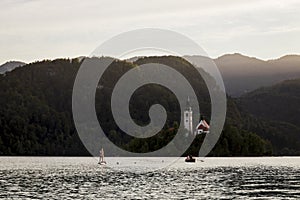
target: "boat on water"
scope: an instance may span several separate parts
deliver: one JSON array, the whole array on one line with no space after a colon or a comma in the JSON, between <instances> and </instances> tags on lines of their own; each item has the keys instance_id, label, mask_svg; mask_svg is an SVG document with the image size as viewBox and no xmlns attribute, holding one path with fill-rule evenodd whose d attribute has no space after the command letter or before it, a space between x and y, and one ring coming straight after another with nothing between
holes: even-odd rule
<instances>
[{"instance_id":1,"label":"boat on water","mask_svg":"<svg viewBox=\"0 0 300 200\"><path fill-rule=\"evenodd\" d=\"M98 164L103 165L107 164L105 160L104 162L104 150L105 149L101 148L100 153L99 160Z\"/></svg>"},{"instance_id":2,"label":"boat on water","mask_svg":"<svg viewBox=\"0 0 300 200\"><path fill-rule=\"evenodd\" d=\"M196 160L192 155L188 155L185 160L185 162L189 162L194 163L196 162Z\"/></svg>"}]
</instances>

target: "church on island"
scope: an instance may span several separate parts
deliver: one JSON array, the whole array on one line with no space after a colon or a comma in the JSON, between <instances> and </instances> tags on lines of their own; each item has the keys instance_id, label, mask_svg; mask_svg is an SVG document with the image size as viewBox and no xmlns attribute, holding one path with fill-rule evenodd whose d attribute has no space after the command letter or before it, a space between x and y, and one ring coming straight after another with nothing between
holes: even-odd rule
<instances>
[{"instance_id":1,"label":"church on island","mask_svg":"<svg viewBox=\"0 0 300 200\"><path fill-rule=\"evenodd\" d=\"M186 107L184 113L184 128L190 133L194 133L195 135L205 133L209 133L209 129L210 127L206 121L205 121L203 117L201 117L200 121L196 127L195 126L195 131L193 128L193 118L192 114L193 114L191 105L190 104L189 96L187 102Z\"/></svg>"}]
</instances>

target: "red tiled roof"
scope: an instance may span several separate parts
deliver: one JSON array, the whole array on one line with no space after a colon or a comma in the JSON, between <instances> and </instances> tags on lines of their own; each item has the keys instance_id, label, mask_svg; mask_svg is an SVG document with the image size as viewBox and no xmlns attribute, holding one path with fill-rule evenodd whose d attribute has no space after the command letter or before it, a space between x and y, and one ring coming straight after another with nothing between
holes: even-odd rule
<instances>
[{"instance_id":1,"label":"red tiled roof","mask_svg":"<svg viewBox=\"0 0 300 200\"><path fill-rule=\"evenodd\" d=\"M201 120L197 126L196 129L208 130L210 127L205 120Z\"/></svg>"}]
</instances>

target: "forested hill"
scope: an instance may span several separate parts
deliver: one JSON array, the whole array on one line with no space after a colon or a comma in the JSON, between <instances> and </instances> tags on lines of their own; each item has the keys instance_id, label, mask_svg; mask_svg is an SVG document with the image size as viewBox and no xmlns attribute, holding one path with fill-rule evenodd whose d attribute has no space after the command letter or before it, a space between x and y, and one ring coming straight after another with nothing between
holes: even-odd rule
<instances>
[{"instance_id":1,"label":"forested hill","mask_svg":"<svg viewBox=\"0 0 300 200\"><path fill-rule=\"evenodd\" d=\"M252 120L250 120L248 128L253 130L263 137L271 141L276 148L276 152L280 152L281 154L298 155L300 151L300 83L300 79L296 79L294 80L288 80L270 87L261 88L245 95L238 100L240 108L244 111L252 115Z\"/></svg>"},{"instance_id":2,"label":"forested hill","mask_svg":"<svg viewBox=\"0 0 300 200\"><path fill-rule=\"evenodd\" d=\"M43 61L29 64L21 68L18 68L4 76L0 76L0 131L1 135L0 140L0 153L3 155L74 155L87 154L80 142L75 131L71 114L71 104L72 84L80 63L75 60L66 60L60 59L53 61Z\"/></svg>"},{"instance_id":3,"label":"forested hill","mask_svg":"<svg viewBox=\"0 0 300 200\"><path fill-rule=\"evenodd\" d=\"M89 155L79 139L74 126L71 108L73 83L81 62L77 59L58 59L52 61L48 60L32 63L16 69L0 77L0 155ZM161 57L140 58L133 63L124 61L115 61L105 73L104 78L100 79L99 85L96 95L96 107L98 119L110 140L124 149L135 152L146 152L158 149L165 145L173 138L176 133L180 116L178 102L172 93L164 88L156 85L150 85L143 87L136 92L130 102L130 109L133 119L139 124L145 124L149 121L148 112L150 106L157 103L161 104L167 109L168 120L163 130L153 138L147 139L134 139L125 134L120 130L112 119L111 111L109 109L109 98L107 98L111 93L114 85L122 75L132 68L149 61L162 63L173 67L185 75L192 83L196 87L196 91L202 91L198 94L203 114L209 118L210 110L210 104L207 89L203 81L195 78L191 65L181 58L165 56ZM239 110L235 100L228 98L228 106L226 123L220 139L218 143L210 155L215 156L245 156L272 155L273 149L278 150L276 143L272 144L263 135L259 136L254 130L252 125L249 129L248 122L243 119L253 119L249 115ZM203 139L203 135L196 138L192 145L185 154L190 153L196 155ZM264 122L266 127L271 127L268 123ZM294 147L290 148L296 151Z\"/></svg>"}]
</instances>

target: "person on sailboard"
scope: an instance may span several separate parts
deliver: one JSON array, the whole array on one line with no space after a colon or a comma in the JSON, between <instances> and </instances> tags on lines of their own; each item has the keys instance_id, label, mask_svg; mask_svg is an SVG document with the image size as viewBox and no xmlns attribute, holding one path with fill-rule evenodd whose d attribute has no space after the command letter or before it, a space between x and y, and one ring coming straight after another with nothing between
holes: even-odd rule
<instances>
[{"instance_id":1,"label":"person on sailboard","mask_svg":"<svg viewBox=\"0 0 300 200\"><path fill-rule=\"evenodd\" d=\"M106 163L104 160L104 151L102 147L100 151L99 154L100 152L99 160L99 164Z\"/></svg>"}]
</instances>

